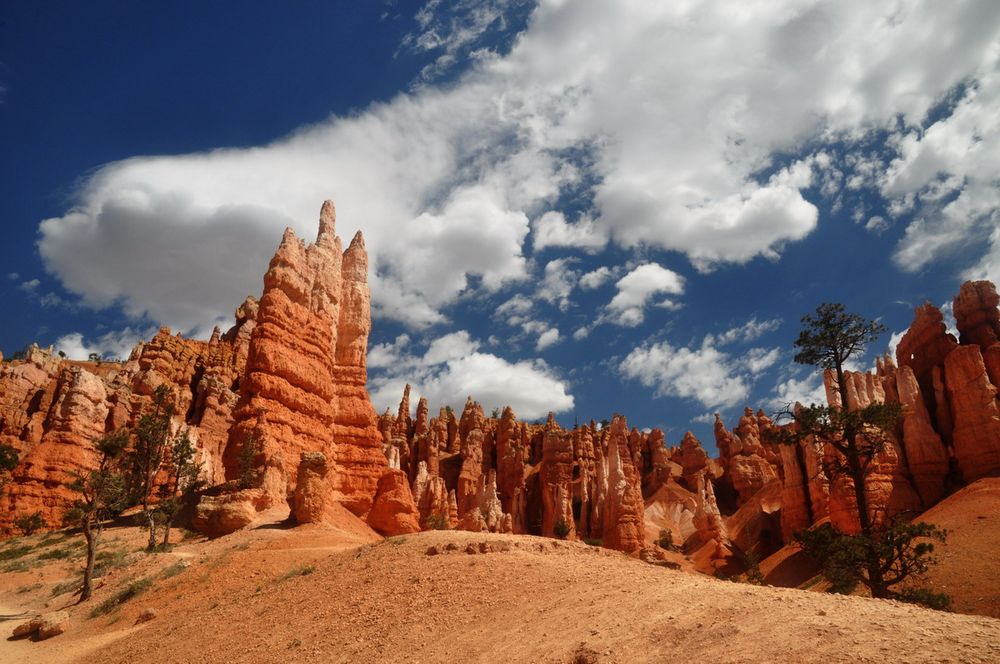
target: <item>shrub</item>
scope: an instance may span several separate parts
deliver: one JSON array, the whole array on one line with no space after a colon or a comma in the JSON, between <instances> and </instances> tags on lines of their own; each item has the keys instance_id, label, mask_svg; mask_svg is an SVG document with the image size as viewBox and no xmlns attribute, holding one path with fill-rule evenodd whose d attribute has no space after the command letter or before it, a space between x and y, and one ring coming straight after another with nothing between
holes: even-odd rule
<instances>
[{"instance_id":1,"label":"shrub","mask_svg":"<svg viewBox=\"0 0 1000 664\"><path fill-rule=\"evenodd\" d=\"M448 525L444 516L437 514L433 514L426 517L425 523L428 528L434 530L444 530L448 529Z\"/></svg>"},{"instance_id":2,"label":"shrub","mask_svg":"<svg viewBox=\"0 0 1000 664\"><path fill-rule=\"evenodd\" d=\"M302 565L291 569L279 578L279 581L283 581L298 576L306 576L312 574L315 570L315 565Z\"/></svg>"},{"instance_id":3,"label":"shrub","mask_svg":"<svg viewBox=\"0 0 1000 664\"><path fill-rule=\"evenodd\" d=\"M145 592L153 586L153 579L148 577L133 582L117 593L94 608L89 615L92 618L107 614L126 602Z\"/></svg>"},{"instance_id":4,"label":"shrub","mask_svg":"<svg viewBox=\"0 0 1000 664\"><path fill-rule=\"evenodd\" d=\"M566 539L570 532L570 525L565 519L561 518L555 522L553 529L555 536L559 539Z\"/></svg>"},{"instance_id":5,"label":"shrub","mask_svg":"<svg viewBox=\"0 0 1000 664\"><path fill-rule=\"evenodd\" d=\"M20 530L24 536L30 536L47 525L40 512L35 512L34 514L19 517L14 520L13 525Z\"/></svg>"}]
</instances>

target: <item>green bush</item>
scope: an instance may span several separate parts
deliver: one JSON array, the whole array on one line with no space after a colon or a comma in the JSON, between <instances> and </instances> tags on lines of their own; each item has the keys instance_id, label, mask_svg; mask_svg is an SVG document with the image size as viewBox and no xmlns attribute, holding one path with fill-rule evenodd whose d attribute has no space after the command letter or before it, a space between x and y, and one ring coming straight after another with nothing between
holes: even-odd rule
<instances>
[{"instance_id":1,"label":"green bush","mask_svg":"<svg viewBox=\"0 0 1000 664\"><path fill-rule=\"evenodd\" d=\"M559 539L566 539L570 532L570 525L565 519L561 518L554 523L553 529L555 536Z\"/></svg>"},{"instance_id":2,"label":"green bush","mask_svg":"<svg viewBox=\"0 0 1000 664\"><path fill-rule=\"evenodd\" d=\"M39 511L32 514L19 517L14 520L13 525L21 531L24 536L30 536L39 530L45 527L46 523Z\"/></svg>"},{"instance_id":3,"label":"green bush","mask_svg":"<svg viewBox=\"0 0 1000 664\"><path fill-rule=\"evenodd\" d=\"M428 528L434 530L444 530L448 529L447 521L444 516L437 514L433 514L426 517L425 523Z\"/></svg>"}]
</instances>

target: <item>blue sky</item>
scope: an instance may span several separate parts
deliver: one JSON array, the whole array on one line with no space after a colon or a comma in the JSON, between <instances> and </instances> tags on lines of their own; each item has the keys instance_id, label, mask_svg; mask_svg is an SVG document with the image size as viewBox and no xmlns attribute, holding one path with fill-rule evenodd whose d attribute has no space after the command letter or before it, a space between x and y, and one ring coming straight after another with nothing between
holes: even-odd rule
<instances>
[{"instance_id":1,"label":"blue sky","mask_svg":"<svg viewBox=\"0 0 1000 664\"><path fill-rule=\"evenodd\" d=\"M964 278L1000 278L1000 4L993 2L606 2L602 0L432 2L296 3L4 3L0 11L0 192L4 240L0 245L0 292L5 303L0 348L7 355L36 340L77 356L97 352L116 356L163 324L196 336L226 324L244 295L259 292L266 263L287 224L310 238L323 198L335 199L341 236L363 229L371 253L375 319L370 352L370 389L377 409L394 406L405 381L437 405L460 405L470 393L488 409L510 403L529 420L554 410L565 425L622 412L639 427L660 426L674 445L688 428L710 444L712 412L733 423L745 404L771 411L784 401L817 395L817 376L791 362L799 317L825 301L839 301L901 333L922 301L947 304Z\"/></svg>"}]
</instances>

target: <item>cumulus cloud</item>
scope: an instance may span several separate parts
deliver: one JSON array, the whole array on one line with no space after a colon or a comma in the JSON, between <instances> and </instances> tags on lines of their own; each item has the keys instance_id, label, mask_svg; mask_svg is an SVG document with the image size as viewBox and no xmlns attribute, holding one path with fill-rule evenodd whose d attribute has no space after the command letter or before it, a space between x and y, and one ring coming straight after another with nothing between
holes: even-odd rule
<instances>
[{"instance_id":1,"label":"cumulus cloud","mask_svg":"<svg viewBox=\"0 0 1000 664\"><path fill-rule=\"evenodd\" d=\"M655 263L646 263L633 269L616 283L617 292L607 306L607 313L610 320L620 326L634 327L642 323L645 316L645 308L656 295L681 295L684 291L684 280L682 276ZM664 298L656 305L674 309L674 301Z\"/></svg>"},{"instance_id":2,"label":"cumulus cloud","mask_svg":"<svg viewBox=\"0 0 1000 664\"><path fill-rule=\"evenodd\" d=\"M580 277L580 272L569 267L575 262L570 258L562 258L550 261L545 265L543 277L536 294L542 300L557 305L561 312L568 310L571 304L570 296Z\"/></svg>"},{"instance_id":3,"label":"cumulus cloud","mask_svg":"<svg viewBox=\"0 0 1000 664\"><path fill-rule=\"evenodd\" d=\"M614 276L614 272L606 266L602 266L592 271L586 273L581 276L579 282L579 286L585 290L593 290L598 288L608 281Z\"/></svg>"},{"instance_id":4,"label":"cumulus cloud","mask_svg":"<svg viewBox=\"0 0 1000 664\"><path fill-rule=\"evenodd\" d=\"M377 409L394 408L401 396L405 383L411 383L414 398L426 397L432 408L448 405L460 410L469 395L489 409L511 405L521 417L529 419L541 418L550 411L561 412L573 408L575 398L567 391L568 385L542 360L527 360L511 362L491 353L482 352L466 330L461 330L433 340L423 354L410 352L410 338L396 340L388 344L376 346L377 369L370 378L369 386L373 402Z\"/></svg>"},{"instance_id":5,"label":"cumulus cloud","mask_svg":"<svg viewBox=\"0 0 1000 664\"><path fill-rule=\"evenodd\" d=\"M595 253L607 246L608 238L604 229L597 226L588 218L584 218L572 224L567 222L563 213L556 211L548 211L534 223L534 249L538 251L550 247L567 247L580 249L590 253Z\"/></svg>"},{"instance_id":6,"label":"cumulus cloud","mask_svg":"<svg viewBox=\"0 0 1000 664\"><path fill-rule=\"evenodd\" d=\"M991 70L967 86L951 114L938 120L925 129L918 127L908 128L897 136L897 156L892 162L881 187L883 194L894 200L899 210L906 211L919 205L916 217L907 227L895 250L893 260L902 270L915 271L964 247L973 246L986 247L986 252L977 252L977 263L967 269L968 278L999 278L997 256L1000 252L1000 191L997 186L1000 176L1000 121L995 110L1000 103L1000 52L995 43L987 60Z\"/></svg>"},{"instance_id":7,"label":"cumulus cloud","mask_svg":"<svg viewBox=\"0 0 1000 664\"><path fill-rule=\"evenodd\" d=\"M125 328L124 330L109 332L95 339L85 339L83 334L76 332L70 333L59 338L54 342L54 346L57 351L62 351L70 360L87 360L91 354L97 354L100 358L117 359L127 359L135 345L151 337L155 330L135 330L131 328Z\"/></svg>"},{"instance_id":8,"label":"cumulus cloud","mask_svg":"<svg viewBox=\"0 0 1000 664\"><path fill-rule=\"evenodd\" d=\"M41 223L39 249L48 270L91 306L121 303L127 313L185 330L226 318L245 295L260 290L260 272L286 224L311 237L320 201L335 198L345 237L363 227L372 256L375 313L418 328L447 321L447 308L472 287L495 291L526 278L525 240L535 223L535 247L598 250L603 242L683 252L699 270L780 255L783 246L812 232L818 211L800 192L813 184L816 159L801 159L774 171L775 154L794 154L816 141L899 128L899 156L881 190L894 201L931 201L932 189L961 193L938 211L913 221L897 253L897 263L913 269L958 238L944 219L986 230L996 207L995 46L1000 5L994 2L765 3L743 12L741 3L579 2L541 2L507 53L480 51L464 74L442 87L427 85L346 117L334 117L263 146L175 156L137 157L105 166L84 182L70 211ZM463 2L458 23L446 23L432 2L411 44L438 55L438 70L476 50L511 4ZM943 94L968 81L966 94L955 112L924 131L916 129ZM992 238L987 270L1000 263ZM937 171L953 175L934 185ZM624 320L642 313L631 306Z\"/></svg>"},{"instance_id":9,"label":"cumulus cloud","mask_svg":"<svg viewBox=\"0 0 1000 664\"><path fill-rule=\"evenodd\" d=\"M779 349L752 348L740 355L732 355L717 348L713 337L709 334L698 347L677 347L665 341L644 344L632 350L619 365L619 371L627 378L637 380L644 386L655 388L655 396L670 396L696 400L706 408L732 407L744 402L749 395L749 391L758 374L774 365L780 357Z\"/></svg>"}]
</instances>

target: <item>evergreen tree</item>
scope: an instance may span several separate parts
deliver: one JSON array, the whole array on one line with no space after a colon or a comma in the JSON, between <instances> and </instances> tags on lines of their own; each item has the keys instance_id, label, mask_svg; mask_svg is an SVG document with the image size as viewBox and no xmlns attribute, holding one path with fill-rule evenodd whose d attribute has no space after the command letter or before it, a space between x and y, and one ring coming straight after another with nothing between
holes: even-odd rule
<instances>
[{"instance_id":1,"label":"evergreen tree","mask_svg":"<svg viewBox=\"0 0 1000 664\"><path fill-rule=\"evenodd\" d=\"M128 432L123 430L105 435L94 443L99 455L99 463L96 469L84 474L78 474L68 487L81 496L74 502L74 507L67 515L66 520L79 525L86 541L87 550L80 602L86 601L91 597L95 556L103 521L126 505L126 494L125 479L121 471L122 458L129 441Z\"/></svg>"},{"instance_id":2,"label":"evergreen tree","mask_svg":"<svg viewBox=\"0 0 1000 664\"><path fill-rule=\"evenodd\" d=\"M867 481L874 459L886 448L901 411L896 403L876 403L852 410L848 409L848 394L845 373L848 361L863 354L866 346L888 330L883 324L846 311L843 305L826 303L802 318L803 329L795 343L797 363L832 370L841 405L815 405L786 410L778 417L791 420L793 426L774 430L770 435L780 443L795 444L806 438L812 438L832 447L838 453L823 460L823 471L831 482L844 476L852 482L859 528L859 534L842 533L830 525L796 534L796 539L807 553L821 562L825 574L837 592L848 592L861 582L868 587L873 597L907 599L907 594L892 590L892 586L923 573L932 562L933 545L928 539L943 541L945 533L931 524L882 523L874 517L868 501Z\"/></svg>"}]
</instances>

